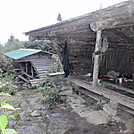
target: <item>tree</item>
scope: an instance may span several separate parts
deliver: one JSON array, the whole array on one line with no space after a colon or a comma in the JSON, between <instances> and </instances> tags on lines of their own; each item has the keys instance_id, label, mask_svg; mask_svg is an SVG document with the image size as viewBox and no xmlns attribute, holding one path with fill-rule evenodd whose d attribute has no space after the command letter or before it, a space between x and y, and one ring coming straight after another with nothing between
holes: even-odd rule
<instances>
[{"instance_id":1,"label":"tree","mask_svg":"<svg viewBox=\"0 0 134 134\"><path fill-rule=\"evenodd\" d=\"M60 12L57 19L57 21L62 21L62 18Z\"/></svg>"},{"instance_id":2,"label":"tree","mask_svg":"<svg viewBox=\"0 0 134 134\"><path fill-rule=\"evenodd\" d=\"M15 38L12 34L6 43L5 42L4 48L4 52L6 52L14 50L21 48L24 48L24 43L23 42L18 40L19 39L15 39Z\"/></svg>"},{"instance_id":3,"label":"tree","mask_svg":"<svg viewBox=\"0 0 134 134\"><path fill-rule=\"evenodd\" d=\"M35 41L25 41L24 44L25 48L37 49L41 49L41 50L53 53L55 53L55 50L54 45L51 41L37 40Z\"/></svg>"},{"instance_id":4,"label":"tree","mask_svg":"<svg viewBox=\"0 0 134 134\"><path fill-rule=\"evenodd\" d=\"M0 44L0 68L1 68L3 72L9 72L9 73L13 72L14 67L13 66L15 63L12 59L8 58L7 57L3 55L3 53L18 49L19 48L23 48L24 47L24 43L20 41L17 39L15 39L15 38L12 34L8 40L4 45Z\"/></svg>"}]
</instances>

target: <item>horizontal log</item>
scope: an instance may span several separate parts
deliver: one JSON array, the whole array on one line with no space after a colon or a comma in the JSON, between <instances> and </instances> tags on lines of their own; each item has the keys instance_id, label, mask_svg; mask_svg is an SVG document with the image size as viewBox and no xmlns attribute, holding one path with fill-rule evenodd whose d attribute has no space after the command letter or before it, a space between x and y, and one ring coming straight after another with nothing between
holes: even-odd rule
<instances>
[{"instance_id":1,"label":"horizontal log","mask_svg":"<svg viewBox=\"0 0 134 134\"><path fill-rule=\"evenodd\" d=\"M128 93L134 94L134 90L132 89L126 88L115 84L109 83L111 82L102 81L101 83L108 86L113 87L122 91L124 91Z\"/></svg>"},{"instance_id":2,"label":"horizontal log","mask_svg":"<svg viewBox=\"0 0 134 134\"><path fill-rule=\"evenodd\" d=\"M97 94L89 91L90 90L79 88L81 89L75 89L77 90L81 93L83 93L85 95L90 97L99 102L103 101L101 100L107 100L102 96Z\"/></svg>"},{"instance_id":3,"label":"horizontal log","mask_svg":"<svg viewBox=\"0 0 134 134\"><path fill-rule=\"evenodd\" d=\"M90 91L103 96L111 100L113 100L121 104L134 110L134 98L129 97L125 95L119 93L108 89L107 88L99 87L98 86L94 88L92 88L92 85L90 83L80 79L76 78L70 76L68 79L69 81L78 85L85 88L86 89Z\"/></svg>"}]
</instances>

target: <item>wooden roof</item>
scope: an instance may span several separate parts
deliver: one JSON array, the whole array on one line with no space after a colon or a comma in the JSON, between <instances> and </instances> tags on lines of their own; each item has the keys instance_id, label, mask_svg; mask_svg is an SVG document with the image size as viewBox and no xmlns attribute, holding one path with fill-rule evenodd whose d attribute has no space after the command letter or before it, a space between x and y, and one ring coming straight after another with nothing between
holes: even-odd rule
<instances>
[{"instance_id":1,"label":"wooden roof","mask_svg":"<svg viewBox=\"0 0 134 134\"><path fill-rule=\"evenodd\" d=\"M112 40L110 41L120 42L131 43L133 42L134 32L133 27L134 29L134 2L132 1L125 1L127 2L120 3L110 7L100 10L78 17L68 20L57 23L53 25L48 26L34 30L30 31L25 33L25 35L29 35L30 38L35 39L45 39L54 40L56 39L62 43L62 40L67 40L68 38L72 40L79 41L79 38L83 38L84 40L88 42L91 41L95 42L95 31L101 29L104 31L104 35L105 35ZM116 36L118 37L119 35L120 33L120 37L118 38L114 37ZM113 28L113 30L110 29Z\"/></svg>"}]
</instances>

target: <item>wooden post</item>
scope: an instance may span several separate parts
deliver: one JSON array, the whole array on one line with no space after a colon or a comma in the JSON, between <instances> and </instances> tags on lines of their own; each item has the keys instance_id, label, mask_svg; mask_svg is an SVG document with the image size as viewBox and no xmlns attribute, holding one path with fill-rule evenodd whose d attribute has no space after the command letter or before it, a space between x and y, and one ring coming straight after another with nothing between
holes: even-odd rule
<instances>
[{"instance_id":1,"label":"wooden post","mask_svg":"<svg viewBox=\"0 0 134 134\"><path fill-rule=\"evenodd\" d=\"M94 63L93 76L93 86L92 84L93 88L97 85L98 80L99 66L99 55L95 55L94 58ZM101 30L99 30L97 31L96 40L95 51L96 53L99 49L100 44L101 46Z\"/></svg>"},{"instance_id":2,"label":"wooden post","mask_svg":"<svg viewBox=\"0 0 134 134\"><path fill-rule=\"evenodd\" d=\"M33 78L33 68L31 64L31 74Z\"/></svg>"},{"instance_id":3,"label":"wooden post","mask_svg":"<svg viewBox=\"0 0 134 134\"><path fill-rule=\"evenodd\" d=\"M27 73L28 72L27 63L28 62L25 62L26 72Z\"/></svg>"}]
</instances>

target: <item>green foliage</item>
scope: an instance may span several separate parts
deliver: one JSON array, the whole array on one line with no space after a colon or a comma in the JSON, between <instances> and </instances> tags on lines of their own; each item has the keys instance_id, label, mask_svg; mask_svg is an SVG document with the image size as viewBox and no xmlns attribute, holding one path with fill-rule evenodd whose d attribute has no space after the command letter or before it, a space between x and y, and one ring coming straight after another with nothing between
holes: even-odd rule
<instances>
[{"instance_id":1,"label":"green foliage","mask_svg":"<svg viewBox=\"0 0 134 134\"><path fill-rule=\"evenodd\" d=\"M2 131L3 133L8 123L8 120L6 116L5 115L1 115L0 118L0 128Z\"/></svg>"},{"instance_id":2,"label":"green foliage","mask_svg":"<svg viewBox=\"0 0 134 134\"><path fill-rule=\"evenodd\" d=\"M22 42L17 39L14 39L16 38L12 35L11 35L7 42L3 45L0 44L0 67L3 71L4 72L13 72L14 66L12 66L16 64L15 63L12 59L8 58L7 57L3 55L3 53L18 49L19 48L23 48L24 47L24 43Z\"/></svg>"},{"instance_id":3,"label":"green foliage","mask_svg":"<svg viewBox=\"0 0 134 134\"><path fill-rule=\"evenodd\" d=\"M7 129L6 127L8 123L8 118L6 117L12 117L10 115L14 110L16 112L17 109L12 106L12 105L8 103L2 102L0 108L0 126L1 134L17 134L17 132L13 129ZM10 95L6 93L7 94L1 93L2 96L10 96ZM0 101L2 101L1 98ZM9 110L11 111L8 111Z\"/></svg>"},{"instance_id":4,"label":"green foliage","mask_svg":"<svg viewBox=\"0 0 134 134\"><path fill-rule=\"evenodd\" d=\"M44 97L44 102L47 104L48 108L53 108L54 104L56 104L59 100L60 102L59 97L59 93L60 89L59 91L60 88L55 86L56 85L53 85L49 77L47 76L42 80L43 81L39 83L41 84L36 85L36 87L37 91L42 92L42 93Z\"/></svg>"},{"instance_id":5,"label":"green foliage","mask_svg":"<svg viewBox=\"0 0 134 134\"><path fill-rule=\"evenodd\" d=\"M18 110L20 109L16 108L10 104L6 102L8 99L8 102L11 98L12 96L11 95L6 93L2 93L1 95L0 93L1 98L0 96L0 115L4 115L9 118L15 119L15 118L18 114ZM9 96L10 98L10 99L8 98Z\"/></svg>"},{"instance_id":6,"label":"green foliage","mask_svg":"<svg viewBox=\"0 0 134 134\"><path fill-rule=\"evenodd\" d=\"M13 95L17 90L17 88L14 83L14 81L13 83L15 75L13 74L3 73L5 74L0 73L0 91L5 92L7 92Z\"/></svg>"},{"instance_id":7,"label":"green foliage","mask_svg":"<svg viewBox=\"0 0 134 134\"><path fill-rule=\"evenodd\" d=\"M4 108L8 109L13 110L15 111L16 109L10 104L6 103L2 102L4 103L1 103L1 109Z\"/></svg>"},{"instance_id":8,"label":"green foliage","mask_svg":"<svg viewBox=\"0 0 134 134\"><path fill-rule=\"evenodd\" d=\"M63 71L61 62L58 56L59 55L52 55L52 59L54 59L54 62L52 66L51 67L50 71L51 73L62 72Z\"/></svg>"},{"instance_id":9,"label":"green foliage","mask_svg":"<svg viewBox=\"0 0 134 134\"><path fill-rule=\"evenodd\" d=\"M6 43L5 42L4 48L4 52L6 52L14 50L21 48L24 48L24 43L20 41L17 39L15 39L15 38L12 34Z\"/></svg>"},{"instance_id":10,"label":"green foliage","mask_svg":"<svg viewBox=\"0 0 134 134\"><path fill-rule=\"evenodd\" d=\"M12 62L13 64L13 60L8 58L1 54L0 55L0 68L1 68L3 72L7 72L12 73L14 68Z\"/></svg>"},{"instance_id":11,"label":"green foliage","mask_svg":"<svg viewBox=\"0 0 134 134\"><path fill-rule=\"evenodd\" d=\"M26 48L37 49L41 49L41 50L53 53L55 53L55 50L54 45L51 41L37 40L35 41L28 41L24 42L25 49Z\"/></svg>"},{"instance_id":12,"label":"green foliage","mask_svg":"<svg viewBox=\"0 0 134 134\"><path fill-rule=\"evenodd\" d=\"M17 132L13 129L7 129L6 127L8 123L8 120L6 116L5 115L1 115L0 118L0 130L2 131L1 134L17 134Z\"/></svg>"}]
</instances>

